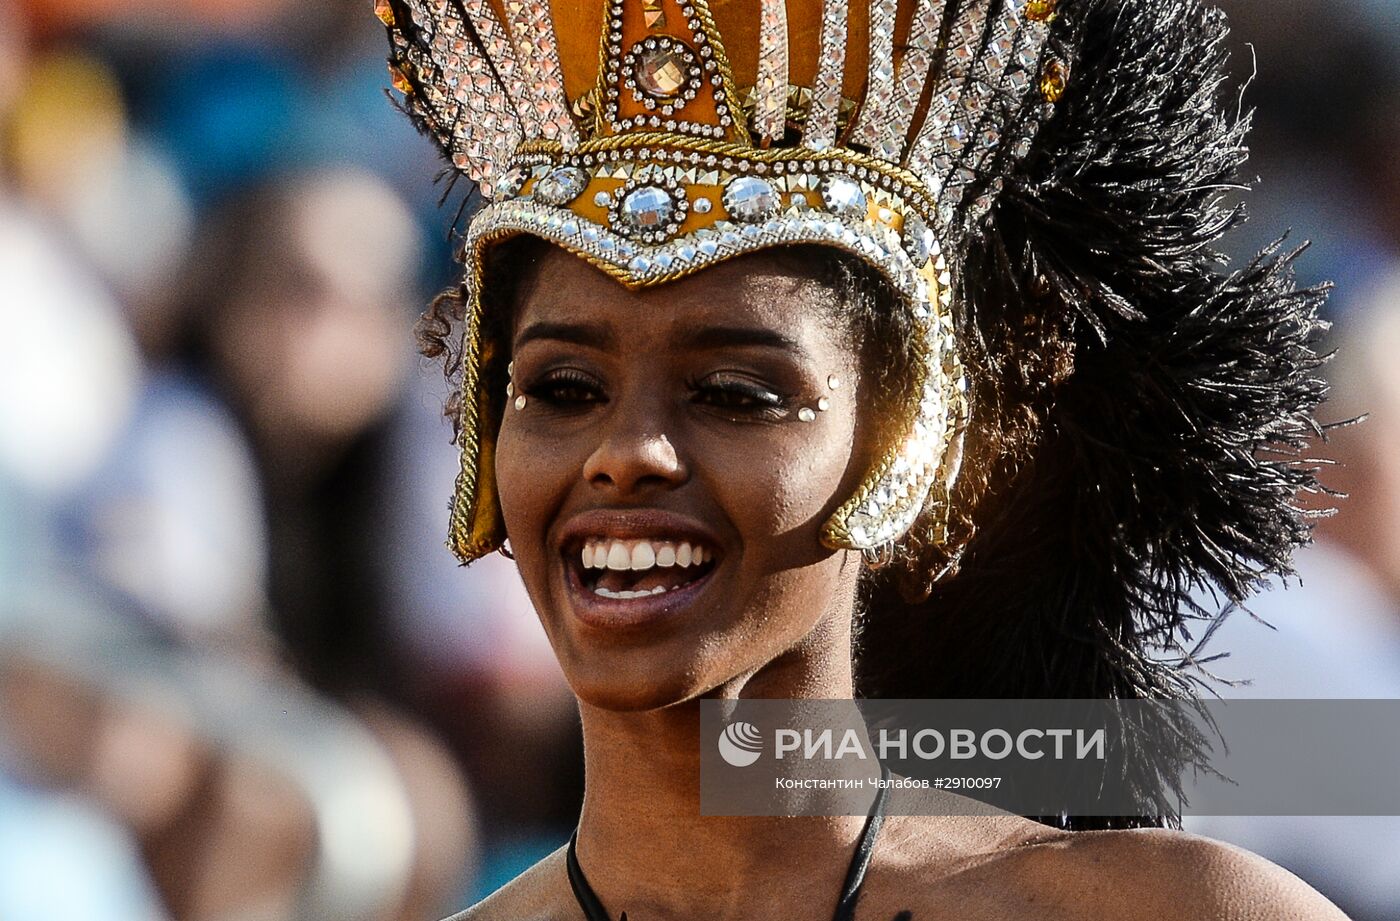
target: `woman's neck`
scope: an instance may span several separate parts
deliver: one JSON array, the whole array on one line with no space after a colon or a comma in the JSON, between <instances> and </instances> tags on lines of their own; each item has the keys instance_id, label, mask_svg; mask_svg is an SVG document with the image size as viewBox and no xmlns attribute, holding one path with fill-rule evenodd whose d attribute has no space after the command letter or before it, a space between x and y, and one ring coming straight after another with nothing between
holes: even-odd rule
<instances>
[{"instance_id":1,"label":"woman's neck","mask_svg":"<svg viewBox=\"0 0 1400 921\"><path fill-rule=\"evenodd\" d=\"M659 917L757 917L818 898L834 904L865 818L861 815L825 817L702 816L700 798L700 701L692 701L642 713L608 711L581 704L585 754L585 800L580 822L578 855L591 884L614 916L624 909L636 921ZM852 699L849 616L828 619L799 645L750 675L731 681L706 697L725 699Z\"/></svg>"}]
</instances>

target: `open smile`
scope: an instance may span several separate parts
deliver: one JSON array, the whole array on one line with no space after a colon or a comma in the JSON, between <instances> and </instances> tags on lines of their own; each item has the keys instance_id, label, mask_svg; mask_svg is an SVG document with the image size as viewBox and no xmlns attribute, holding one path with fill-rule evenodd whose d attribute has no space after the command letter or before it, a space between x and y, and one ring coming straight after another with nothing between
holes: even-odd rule
<instances>
[{"instance_id":1,"label":"open smile","mask_svg":"<svg viewBox=\"0 0 1400 921\"><path fill-rule=\"evenodd\" d=\"M566 581L574 610L583 621L599 627L634 626L668 616L689 607L709 583L720 563L718 551L708 542L677 537L658 537L625 539L598 534L571 541L564 547Z\"/></svg>"}]
</instances>

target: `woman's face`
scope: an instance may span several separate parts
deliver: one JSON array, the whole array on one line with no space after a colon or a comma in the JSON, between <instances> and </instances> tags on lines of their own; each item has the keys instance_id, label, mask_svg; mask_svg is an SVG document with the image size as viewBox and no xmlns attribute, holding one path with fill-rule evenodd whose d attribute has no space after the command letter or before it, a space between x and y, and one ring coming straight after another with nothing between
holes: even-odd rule
<instances>
[{"instance_id":1,"label":"woman's face","mask_svg":"<svg viewBox=\"0 0 1400 921\"><path fill-rule=\"evenodd\" d=\"M736 678L748 677L815 635L844 638L852 610L859 557L823 548L818 537L824 520L858 487L870 457L856 408L864 401L856 352L832 288L783 268L783 261L761 253L725 263L678 282L633 292L563 250L549 246L515 307L512 388L499 432L496 472L507 530L521 574L572 688L585 702L608 709L650 709L700 695Z\"/></svg>"}]
</instances>

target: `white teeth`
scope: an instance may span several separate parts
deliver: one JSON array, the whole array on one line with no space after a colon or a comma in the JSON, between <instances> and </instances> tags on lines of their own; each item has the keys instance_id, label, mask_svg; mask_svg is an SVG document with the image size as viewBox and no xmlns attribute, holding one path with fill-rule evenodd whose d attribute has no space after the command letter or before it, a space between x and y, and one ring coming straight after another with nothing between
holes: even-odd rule
<instances>
[{"instance_id":1,"label":"white teeth","mask_svg":"<svg viewBox=\"0 0 1400 921\"><path fill-rule=\"evenodd\" d=\"M699 545L692 546L688 541L678 543L646 540L630 541L599 539L587 541L581 551L581 561L584 569L605 569L621 571L645 571L654 567L669 568L674 566L687 567L714 561L714 552Z\"/></svg>"},{"instance_id":2,"label":"white teeth","mask_svg":"<svg viewBox=\"0 0 1400 921\"><path fill-rule=\"evenodd\" d=\"M664 593L670 590L662 586L657 586L650 590L623 590L615 591L602 587L595 588L594 593L603 597L615 599L632 599Z\"/></svg>"},{"instance_id":3,"label":"white teeth","mask_svg":"<svg viewBox=\"0 0 1400 921\"><path fill-rule=\"evenodd\" d=\"M626 545L620 541L612 541L606 560L607 568L613 570L629 570L631 566L631 556Z\"/></svg>"}]
</instances>

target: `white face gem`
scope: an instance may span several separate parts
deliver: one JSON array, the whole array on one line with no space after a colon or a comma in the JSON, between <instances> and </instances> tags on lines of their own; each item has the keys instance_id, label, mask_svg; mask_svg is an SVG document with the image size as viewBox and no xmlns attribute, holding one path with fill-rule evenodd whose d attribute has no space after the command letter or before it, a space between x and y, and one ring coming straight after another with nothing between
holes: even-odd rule
<instances>
[{"instance_id":1,"label":"white face gem","mask_svg":"<svg viewBox=\"0 0 1400 921\"><path fill-rule=\"evenodd\" d=\"M604 191L600 191L594 195L593 201L596 206L602 208L607 208L611 207L613 200L611 193Z\"/></svg>"},{"instance_id":2,"label":"white face gem","mask_svg":"<svg viewBox=\"0 0 1400 921\"><path fill-rule=\"evenodd\" d=\"M702 196L695 199L692 204L693 210L698 214L707 214L713 209L713 202L708 196Z\"/></svg>"},{"instance_id":3,"label":"white face gem","mask_svg":"<svg viewBox=\"0 0 1400 921\"><path fill-rule=\"evenodd\" d=\"M827 411L830 406L830 400L826 397L822 397L818 399L817 408L820 411Z\"/></svg>"},{"instance_id":4,"label":"white face gem","mask_svg":"<svg viewBox=\"0 0 1400 921\"><path fill-rule=\"evenodd\" d=\"M581 168L570 166L562 166L553 170L538 181L534 189L534 198L547 205L559 207L569 204L582 194L588 183L588 176Z\"/></svg>"},{"instance_id":5,"label":"white face gem","mask_svg":"<svg viewBox=\"0 0 1400 921\"><path fill-rule=\"evenodd\" d=\"M523 410L527 403L527 398L523 395L516 397L514 405L517 410Z\"/></svg>"},{"instance_id":6,"label":"white face gem","mask_svg":"<svg viewBox=\"0 0 1400 921\"><path fill-rule=\"evenodd\" d=\"M809 407L802 407L798 413L799 420L803 422L813 422L816 416L815 412Z\"/></svg>"},{"instance_id":7,"label":"white face gem","mask_svg":"<svg viewBox=\"0 0 1400 921\"><path fill-rule=\"evenodd\" d=\"M777 211L778 197L770 184L765 180L750 176L741 176L732 180L726 185L723 195L723 205L733 219L746 223L754 223L766 220Z\"/></svg>"},{"instance_id":8,"label":"white face gem","mask_svg":"<svg viewBox=\"0 0 1400 921\"><path fill-rule=\"evenodd\" d=\"M833 390L835 390L839 388L841 384L840 378L835 375L830 375L827 380L828 387Z\"/></svg>"}]
</instances>

